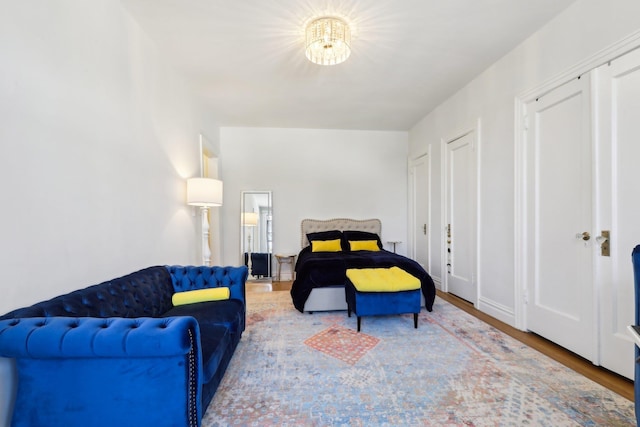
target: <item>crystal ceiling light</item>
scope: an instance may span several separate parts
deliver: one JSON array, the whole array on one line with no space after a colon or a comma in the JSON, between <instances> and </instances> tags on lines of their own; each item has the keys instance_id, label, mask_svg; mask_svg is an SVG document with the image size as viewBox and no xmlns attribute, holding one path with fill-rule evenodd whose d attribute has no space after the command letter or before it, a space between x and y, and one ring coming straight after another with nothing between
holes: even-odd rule
<instances>
[{"instance_id":1,"label":"crystal ceiling light","mask_svg":"<svg viewBox=\"0 0 640 427\"><path fill-rule=\"evenodd\" d=\"M305 55L311 62L321 65L335 65L343 62L350 56L351 50L351 34L349 26L344 20L334 17L321 17L309 23L306 29L306 44Z\"/></svg>"}]
</instances>

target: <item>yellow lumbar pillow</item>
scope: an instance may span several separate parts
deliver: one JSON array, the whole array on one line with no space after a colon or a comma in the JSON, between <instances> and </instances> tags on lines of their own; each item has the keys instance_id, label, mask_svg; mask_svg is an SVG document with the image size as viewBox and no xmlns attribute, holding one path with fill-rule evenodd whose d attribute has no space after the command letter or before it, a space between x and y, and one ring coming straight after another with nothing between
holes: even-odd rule
<instances>
[{"instance_id":1,"label":"yellow lumbar pillow","mask_svg":"<svg viewBox=\"0 0 640 427\"><path fill-rule=\"evenodd\" d=\"M174 306L196 303L201 302L224 300L229 300L230 292L228 287L217 287L215 288L210 288L188 291L174 293L172 297L172 302Z\"/></svg>"},{"instance_id":2,"label":"yellow lumbar pillow","mask_svg":"<svg viewBox=\"0 0 640 427\"><path fill-rule=\"evenodd\" d=\"M333 240L315 240L311 242L312 252L337 252L341 251L341 239L335 239Z\"/></svg>"},{"instance_id":3,"label":"yellow lumbar pillow","mask_svg":"<svg viewBox=\"0 0 640 427\"><path fill-rule=\"evenodd\" d=\"M421 283L419 279L403 270L398 267L393 267L389 268L376 268L354 269L347 269L346 274L349 279L357 290L361 292L396 292L420 289Z\"/></svg>"},{"instance_id":4,"label":"yellow lumbar pillow","mask_svg":"<svg viewBox=\"0 0 640 427\"><path fill-rule=\"evenodd\" d=\"M349 241L350 249L352 251L359 251L363 250L368 251L379 251L380 249L376 240L363 240L361 241Z\"/></svg>"}]
</instances>

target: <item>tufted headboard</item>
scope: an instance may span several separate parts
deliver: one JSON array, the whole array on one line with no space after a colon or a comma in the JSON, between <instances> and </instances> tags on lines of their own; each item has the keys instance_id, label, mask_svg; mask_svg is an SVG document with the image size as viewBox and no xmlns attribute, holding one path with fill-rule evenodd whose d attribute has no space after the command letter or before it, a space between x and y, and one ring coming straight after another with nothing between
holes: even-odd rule
<instances>
[{"instance_id":1,"label":"tufted headboard","mask_svg":"<svg viewBox=\"0 0 640 427\"><path fill-rule=\"evenodd\" d=\"M307 233L335 230L345 231L344 230L364 231L374 233L381 235L381 221L378 219L374 219L360 220L344 218L337 218L328 220L306 219L302 220L301 225L301 247L304 248L309 245L307 237Z\"/></svg>"}]
</instances>

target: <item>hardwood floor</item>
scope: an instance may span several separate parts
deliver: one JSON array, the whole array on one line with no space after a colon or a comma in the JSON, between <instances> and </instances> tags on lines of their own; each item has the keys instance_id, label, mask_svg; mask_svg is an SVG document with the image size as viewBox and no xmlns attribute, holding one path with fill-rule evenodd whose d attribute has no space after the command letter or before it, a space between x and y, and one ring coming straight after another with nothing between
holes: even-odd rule
<instances>
[{"instance_id":1,"label":"hardwood floor","mask_svg":"<svg viewBox=\"0 0 640 427\"><path fill-rule=\"evenodd\" d=\"M599 384L632 401L634 397L633 382L630 380L605 369L594 365L590 362L559 346L535 334L518 330L474 308L472 304L453 295L437 291L438 297L452 304L514 338L548 356ZM247 283L247 292L290 291L292 281L283 281L270 283Z\"/></svg>"},{"instance_id":2,"label":"hardwood floor","mask_svg":"<svg viewBox=\"0 0 640 427\"><path fill-rule=\"evenodd\" d=\"M252 282L248 281L246 285L247 292L258 292L281 291L288 291L291 289L292 281L275 281L270 283L262 282Z\"/></svg>"}]
</instances>

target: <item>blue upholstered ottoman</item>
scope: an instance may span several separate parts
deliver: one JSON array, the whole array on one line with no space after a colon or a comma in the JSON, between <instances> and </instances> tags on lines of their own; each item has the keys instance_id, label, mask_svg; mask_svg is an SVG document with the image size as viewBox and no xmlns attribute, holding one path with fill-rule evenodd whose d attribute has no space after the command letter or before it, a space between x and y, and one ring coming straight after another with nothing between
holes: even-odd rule
<instances>
[{"instance_id":1,"label":"blue upholstered ottoman","mask_svg":"<svg viewBox=\"0 0 640 427\"><path fill-rule=\"evenodd\" d=\"M414 313L414 327L417 328L418 322L418 315L421 309L421 299L420 295L421 287L420 280L398 267L385 268L347 269L347 281L345 287L345 295L348 308L348 317L353 311L357 317L357 331L361 331L361 317L368 315L384 315L410 313Z\"/></svg>"}]
</instances>

